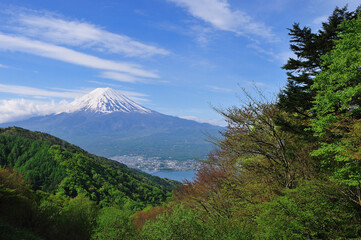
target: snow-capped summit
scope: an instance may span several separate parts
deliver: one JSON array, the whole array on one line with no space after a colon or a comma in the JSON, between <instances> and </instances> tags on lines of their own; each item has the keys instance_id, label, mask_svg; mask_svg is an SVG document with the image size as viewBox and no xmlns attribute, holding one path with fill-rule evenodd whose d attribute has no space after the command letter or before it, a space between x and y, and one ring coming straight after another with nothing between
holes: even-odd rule
<instances>
[{"instance_id":1,"label":"snow-capped summit","mask_svg":"<svg viewBox=\"0 0 361 240\"><path fill-rule=\"evenodd\" d=\"M120 94L114 90L110 88L97 88L89 93L75 100L71 104L71 112L82 110L83 111L99 112L103 113L122 112L126 112L151 113L152 111L134 102L124 95Z\"/></svg>"}]
</instances>

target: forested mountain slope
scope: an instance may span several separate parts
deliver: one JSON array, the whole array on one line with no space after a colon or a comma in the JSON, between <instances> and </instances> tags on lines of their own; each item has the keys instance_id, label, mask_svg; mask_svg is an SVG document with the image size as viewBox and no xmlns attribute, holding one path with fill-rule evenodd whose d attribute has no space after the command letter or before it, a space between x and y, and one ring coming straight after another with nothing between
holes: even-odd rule
<instances>
[{"instance_id":1,"label":"forested mountain slope","mask_svg":"<svg viewBox=\"0 0 361 240\"><path fill-rule=\"evenodd\" d=\"M78 147L67 142L47 134L29 131L21 128L13 127L0 129L0 166L12 168L17 172L23 173L26 180L30 181L33 189L73 197L83 194L103 206L114 203L122 205L127 202L131 202L137 205L158 204L164 201L167 197L167 193L172 189L174 182L163 179L129 168L122 164L100 157L90 154Z\"/></svg>"}]
</instances>

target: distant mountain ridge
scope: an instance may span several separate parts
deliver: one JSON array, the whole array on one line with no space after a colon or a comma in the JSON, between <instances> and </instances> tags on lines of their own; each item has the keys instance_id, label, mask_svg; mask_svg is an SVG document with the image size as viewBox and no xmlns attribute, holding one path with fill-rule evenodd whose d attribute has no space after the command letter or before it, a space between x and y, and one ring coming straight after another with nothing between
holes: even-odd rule
<instances>
[{"instance_id":1,"label":"distant mountain ridge","mask_svg":"<svg viewBox=\"0 0 361 240\"><path fill-rule=\"evenodd\" d=\"M151 157L172 158L182 160L205 157L208 152L215 147L206 140L208 134L216 137L223 128L221 127L167 115L156 112L141 106L123 95L118 94L115 90L108 88L99 88L80 98L71 103L72 107L68 111L56 114L31 118L26 120L15 122L0 124L0 127L17 126L31 130L48 133L77 145L94 154L106 157L111 157L119 155L139 155Z\"/></svg>"}]
</instances>

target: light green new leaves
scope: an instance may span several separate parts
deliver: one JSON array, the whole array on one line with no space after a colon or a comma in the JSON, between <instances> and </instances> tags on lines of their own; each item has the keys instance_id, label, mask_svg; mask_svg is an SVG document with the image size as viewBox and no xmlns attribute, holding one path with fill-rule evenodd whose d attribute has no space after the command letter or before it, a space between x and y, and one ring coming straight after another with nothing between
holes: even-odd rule
<instances>
[{"instance_id":1,"label":"light green new leaves","mask_svg":"<svg viewBox=\"0 0 361 240\"><path fill-rule=\"evenodd\" d=\"M346 21L340 26L341 33L334 49L323 57L324 63L323 62L324 69L318 74L312 87L317 93L314 102L314 106L312 110L316 112L316 117L313 121L312 128L321 141L321 147L317 150L313 152L314 155L323 157L325 163L334 173L334 178L339 182L351 186L359 185L361 181L361 171L355 171L360 164L361 159L358 158L350 151L357 142L350 140L355 129L354 125L357 120L361 118L361 20L360 16L358 19Z\"/></svg>"}]
</instances>

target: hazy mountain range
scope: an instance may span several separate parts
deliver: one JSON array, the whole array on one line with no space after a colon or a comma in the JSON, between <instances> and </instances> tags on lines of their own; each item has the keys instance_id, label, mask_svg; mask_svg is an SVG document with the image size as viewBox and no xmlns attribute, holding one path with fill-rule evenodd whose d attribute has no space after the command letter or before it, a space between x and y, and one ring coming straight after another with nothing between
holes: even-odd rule
<instances>
[{"instance_id":1,"label":"hazy mountain range","mask_svg":"<svg viewBox=\"0 0 361 240\"><path fill-rule=\"evenodd\" d=\"M120 94L111 88L97 88L88 94L72 102L70 108L65 112L32 118L25 120L0 124L1 127L13 126L17 126L32 130L45 132L66 140L83 148L92 153L103 156L108 157L119 155L132 155L155 156L165 158L171 157L179 160L204 157L214 146L207 141L207 135L217 136L222 129L221 127L167 115L146 108L136 103L125 96Z\"/></svg>"}]
</instances>

